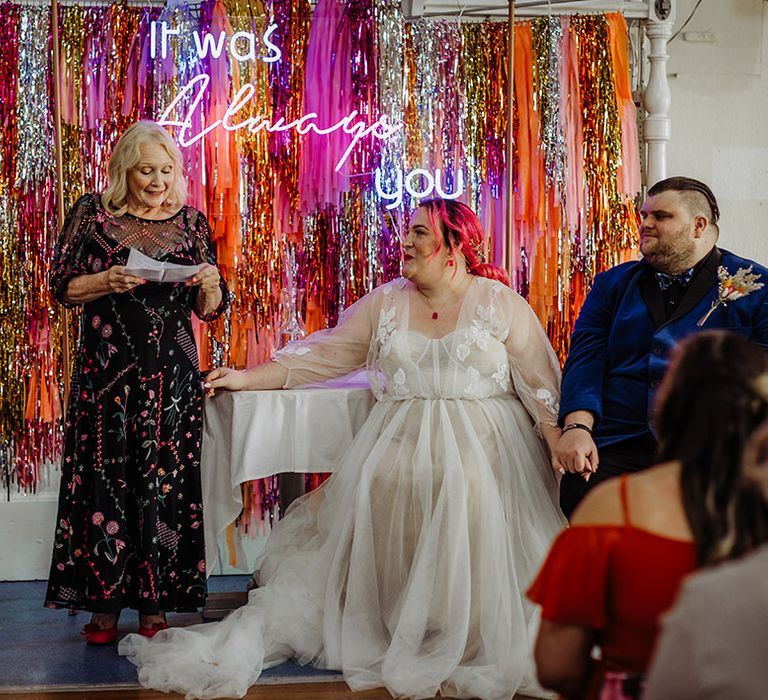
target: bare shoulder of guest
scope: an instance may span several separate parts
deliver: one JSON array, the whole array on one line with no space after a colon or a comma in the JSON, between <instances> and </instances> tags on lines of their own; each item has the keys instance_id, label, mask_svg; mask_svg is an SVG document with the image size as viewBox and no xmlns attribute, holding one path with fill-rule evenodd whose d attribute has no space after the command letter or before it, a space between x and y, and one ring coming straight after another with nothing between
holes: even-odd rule
<instances>
[{"instance_id":1,"label":"bare shoulder of guest","mask_svg":"<svg viewBox=\"0 0 768 700\"><path fill-rule=\"evenodd\" d=\"M620 525L624 523L624 515L621 501L620 484L620 478L613 478L598 485L591 490L579 505L570 521L570 525Z\"/></svg>"}]
</instances>

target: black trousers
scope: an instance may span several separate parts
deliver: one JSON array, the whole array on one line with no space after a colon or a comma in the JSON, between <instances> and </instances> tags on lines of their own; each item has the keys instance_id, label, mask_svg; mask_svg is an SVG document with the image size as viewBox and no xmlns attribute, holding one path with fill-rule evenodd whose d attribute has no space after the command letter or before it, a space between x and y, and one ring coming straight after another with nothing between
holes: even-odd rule
<instances>
[{"instance_id":1,"label":"black trousers","mask_svg":"<svg viewBox=\"0 0 768 700\"><path fill-rule=\"evenodd\" d=\"M579 474L566 473L561 479L560 488L560 506L563 513L569 519L580 502L592 488L605 480L628 473L639 471L656 463L657 442L649 431L640 436L598 448L599 464L597 471L593 473L588 482Z\"/></svg>"}]
</instances>

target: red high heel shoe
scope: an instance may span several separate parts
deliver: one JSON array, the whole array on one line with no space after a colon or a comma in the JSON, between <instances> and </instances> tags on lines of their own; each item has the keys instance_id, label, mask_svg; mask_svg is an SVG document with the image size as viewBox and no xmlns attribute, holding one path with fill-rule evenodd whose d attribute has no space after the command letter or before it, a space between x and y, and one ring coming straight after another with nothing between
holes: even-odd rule
<instances>
[{"instance_id":1,"label":"red high heel shoe","mask_svg":"<svg viewBox=\"0 0 768 700\"><path fill-rule=\"evenodd\" d=\"M113 626L109 628L101 628L97 625L93 623L87 623L80 632L85 638L87 644L92 645L107 645L112 644L116 641L117 633L117 623Z\"/></svg>"},{"instance_id":2,"label":"red high heel shoe","mask_svg":"<svg viewBox=\"0 0 768 700\"><path fill-rule=\"evenodd\" d=\"M149 627L139 626L138 630L138 634L150 639L154 637L157 632L170 628L166 622L158 622Z\"/></svg>"}]
</instances>

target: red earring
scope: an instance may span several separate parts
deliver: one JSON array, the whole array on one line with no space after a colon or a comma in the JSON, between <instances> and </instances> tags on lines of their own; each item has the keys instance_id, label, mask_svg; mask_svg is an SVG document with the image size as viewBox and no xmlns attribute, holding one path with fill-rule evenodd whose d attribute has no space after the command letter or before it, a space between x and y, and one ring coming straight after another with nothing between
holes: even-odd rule
<instances>
[{"instance_id":1,"label":"red earring","mask_svg":"<svg viewBox=\"0 0 768 700\"><path fill-rule=\"evenodd\" d=\"M453 259L449 259L447 262L447 265L451 267L455 266L454 265L454 263Z\"/></svg>"}]
</instances>

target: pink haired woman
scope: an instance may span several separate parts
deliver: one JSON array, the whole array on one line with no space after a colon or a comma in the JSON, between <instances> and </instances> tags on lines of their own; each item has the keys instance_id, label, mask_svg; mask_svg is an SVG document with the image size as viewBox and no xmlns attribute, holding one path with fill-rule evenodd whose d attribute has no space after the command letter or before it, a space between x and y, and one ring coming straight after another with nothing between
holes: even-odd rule
<instances>
[{"instance_id":1,"label":"pink haired woman","mask_svg":"<svg viewBox=\"0 0 768 700\"><path fill-rule=\"evenodd\" d=\"M511 698L516 692L537 693L530 657L535 618L522 593L564 522L557 505L557 480L549 465L546 444L558 439L559 363L535 315L525 301L509 288L507 273L483 262L483 233L478 218L464 203L431 199L414 212L403 245L403 276L378 288L348 308L335 328L317 333L277 353L273 361L245 371L215 369L207 379L208 391L287 388L365 368L378 401L332 479L296 502L272 532L254 575L258 585L247 604L220 623L160 633L151 641L135 636L125 639L120 650L139 666L139 680L149 687L201 697L242 696L264 668L292 658L341 671L354 690L384 686L397 697Z\"/></svg>"}]
</instances>

